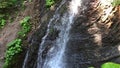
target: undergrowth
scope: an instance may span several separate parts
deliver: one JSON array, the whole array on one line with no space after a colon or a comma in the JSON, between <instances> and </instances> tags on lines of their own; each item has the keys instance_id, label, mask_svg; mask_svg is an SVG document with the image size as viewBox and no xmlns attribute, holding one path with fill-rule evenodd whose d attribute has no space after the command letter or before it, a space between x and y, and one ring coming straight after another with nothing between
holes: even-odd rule
<instances>
[{"instance_id":1,"label":"undergrowth","mask_svg":"<svg viewBox=\"0 0 120 68\"><path fill-rule=\"evenodd\" d=\"M10 8L16 5L17 1L18 0L0 0L0 29L3 28L6 23L6 18L5 17L7 16L5 11L9 9L7 8Z\"/></svg>"},{"instance_id":2,"label":"undergrowth","mask_svg":"<svg viewBox=\"0 0 120 68\"><path fill-rule=\"evenodd\" d=\"M15 13L15 9L16 10L18 5L22 5L23 0L0 0L0 29L3 28L6 23L6 19L7 21L8 19L12 13L11 13L13 10L13 8Z\"/></svg>"},{"instance_id":3,"label":"undergrowth","mask_svg":"<svg viewBox=\"0 0 120 68\"><path fill-rule=\"evenodd\" d=\"M4 68L9 68L10 65L12 65L11 61L16 61L14 60L14 56L15 56L20 53L22 52L22 41L23 43L22 39L25 38L26 34L30 31L31 27L29 22L30 18L29 16L25 17L24 19L20 21L21 29L18 33L18 39L16 39L7 44L7 48L5 61Z\"/></svg>"},{"instance_id":4,"label":"undergrowth","mask_svg":"<svg viewBox=\"0 0 120 68\"><path fill-rule=\"evenodd\" d=\"M18 1L16 0L1 0L0 3L0 9L3 9L8 8L12 6L15 6L16 5Z\"/></svg>"},{"instance_id":5,"label":"undergrowth","mask_svg":"<svg viewBox=\"0 0 120 68\"><path fill-rule=\"evenodd\" d=\"M45 4L47 8L49 8L56 3L57 0L46 0L46 4Z\"/></svg>"},{"instance_id":6,"label":"undergrowth","mask_svg":"<svg viewBox=\"0 0 120 68\"><path fill-rule=\"evenodd\" d=\"M7 48L5 60L4 68L8 68L8 67L11 63L12 60L14 56L22 51L22 47L21 46L22 40L20 39L16 39L7 44Z\"/></svg>"},{"instance_id":7,"label":"undergrowth","mask_svg":"<svg viewBox=\"0 0 120 68\"><path fill-rule=\"evenodd\" d=\"M1 20L0 18L0 28L3 28L6 23L6 21L3 17Z\"/></svg>"},{"instance_id":8,"label":"undergrowth","mask_svg":"<svg viewBox=\"0 0 120 68\"><path fill-rule=\"evenodd\" d=\"M29 32L31 27L29 22L30 18L29 16L27 17L25 17L22 21L21 19L20 26L21 24L21 29L18 33L19 37L25 37L28 32Z\"/></svg>"}]
</instances>

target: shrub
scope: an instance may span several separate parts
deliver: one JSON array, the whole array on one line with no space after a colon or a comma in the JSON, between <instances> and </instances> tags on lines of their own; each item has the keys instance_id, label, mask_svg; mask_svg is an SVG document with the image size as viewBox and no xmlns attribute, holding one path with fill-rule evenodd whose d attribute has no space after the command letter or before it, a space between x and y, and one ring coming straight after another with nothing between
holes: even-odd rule
<instances>
[{"instance_id":1,"label":"shrub","mask_svg":"<svg viewBox=\"0 0 120 68\"><path fill-rule=\"evenodd\" d=\"M4 68L9 68L7 67L11 64L10 63L14 56L22 51L21 43L22 43L21 39L16 39L12 41L13 42L8 43L7 48L5 60Z\"/></svg>"},{"instance_id":2,"label":"shrub","mask_svg":"<svg viewBox=\"0 0 120 68\"><path fill-rule=\"evenodd\" d=\"M6 20L4 19L5 15L4 14L0 14L0 28L3 28L4 24L5 26Z\"/></svg>"},{"instance_id":3,"label":"shrub","mask_svg":"<svg viewBox=\"0 0 120 68\"><path fill-rule=\"evenodd\" d=\"M46 7L48 8L52 6L55 2L55 0L46 0Z\"/></svg>"},{"instance_id":4,"label":"shrub","mask_svg":"<svg viewBox=\"0 0 120 68\"><path fill-rule=\"evenodd\" d=\"M13 10L13 8L17 6L15 5L18 5L18 3L21 4L22 1L20 0L21 1L17 0L0 0L0 28L4 28L2 27L6 24L6 20L7 20L10 13L9 9L10 11L12 7ZM19 3L19 2L20 2L20 3Z\"/></svg>"},{"instance_id":5,"label":"shrub","mask_svg":"<svg viewBox=\"0 0 120 68\"><path fill-rule=\"evenodd\" d=\"M7 48L5 61L4 68L8 68L11 67L9 66L13 64L15 60L14 59L17 54L21 52L22 52L22 45L21 47L22 43L22 40L20 39L16 39L11 42L7 44ZM20 23L22 29L20 29L22 30L18 32L18 35L21 37L25 37L25 36L30 30L30 24L29 23L30 17L25 17ZM12 62L13 63L11 63L11 62Z\"/></svg>"},{"instance_id":6,"label":"shrub","mask_svg":"<svg viewBox=\"0 0 120 68\"><path fill-rule=\"evenodd\" d=\"M29 22L30 18L29 16L27 17L26 17L20 22L21 26L21 29L18 33L19 36L21 37L25 37L28 32L29 32L31 27Z\"/></svg>"},{"instance_id":7,"label":"shrub","mask_svg":"<svg viewBox=\"0 0 120 68\"><path fill-rule=\"evenodd\" d=\"M5 26L6 20L5 19L0 19L0 28L3 28L4 24Z\"/></svg>"},{"instance_id":8,"label":"shrub","mask_svg":"<svg viewBox=\"0 0 120 68\"><path fill-rule=\"evenodd\" d=\"M15 5L17 2L17 0L1 0L0 3L0 8L6 8L10 6Z\"/></svg>"}]
</instances>

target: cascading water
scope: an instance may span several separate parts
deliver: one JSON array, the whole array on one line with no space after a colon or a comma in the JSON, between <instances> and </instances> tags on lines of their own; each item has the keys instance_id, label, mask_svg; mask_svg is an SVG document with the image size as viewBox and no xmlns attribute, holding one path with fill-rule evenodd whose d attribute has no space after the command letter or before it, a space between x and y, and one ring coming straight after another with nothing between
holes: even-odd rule
<instances>
[{"instance_id":1,"label":"cascading water","mask_svg":"<svg viewBox=\"0 0 120 68\"><path fill-rule=\"evenodd\" d=\"M66 47L67 43L69 39L69 32L71 28L71 24L75 23L74 22L74 19L76 15L78 12L78 7L82 6L81 5L81 0L72 0L70 3L69 8L69 12L66 12L64 13L62 18L59 17L60 15L58 11L61 6L65 3L65 0L63 0L61 4L56 11L55 15L53 17L50 21L48 25L48 28L45 36L42 38L42 42L41 42L38 54L37 68L66 68L64 60L65 60L65 56L64 58L65 54L64 54ZM49 50L45 59L44 61L42 57L43 51L46 49L44 48L50 45L45 45L46 41L47 42L46 38L47 38L50 32L50 28L53 27L59 30L60 32L59 31L59 35L58 37L52 45L52 46ZM52 26L50 25L54 22L53 21L57 20L60 19L60 21L61 25L57 26Z\"/></svg>"},{"instance_id":2,"label":"cascading water","mask_svg":"<svg viewBox=\"0 0 120 68\"><path fill-rule=\"evenodd\" d=\"M41 41L41 37L39 38L37 42L41 42L41 44L39 44L39 52L36 48L37 51L31 53L35 53L35 54L29 54L32 52L29 50L27 52L26 57L24 61L23 68L87 68L90 66L94 66L99 67L99 66L101 63L101 61L107 60L115 57L119 55L120 55L120 52L115 49L117 48L112 46L106 47L102 47L103 43L105 45L111 43L111 41L108 41L109 37L107 37L105 27L101 24L101 20L104 21L109 17L109 13L112 11L113 7L110 8L108 5L111 4L103 0L62 0L60 4L56 10L55 13L48 23L48 24L45 36L44 36ZM103 11L102 12L99 8L104 6L105 8L106 4L108 4L107 6L109 9L102 8L105 10ZM31 48L35 46L33 46L29 49L34 49L32 51L36 49ZM109 11L108 13L104 12L104 11ZM38 52L37 57L36 54L36 52ZM106 15L106 16L103 15L107 14ZM69 1L69 6L68 4ZM107 41L109 42L104 42ZM98 12L97 10L98 8ZM32 60L31 58L32 56ZM37 63L36 61L37 59Z\"/></svg>"}]
</instances>

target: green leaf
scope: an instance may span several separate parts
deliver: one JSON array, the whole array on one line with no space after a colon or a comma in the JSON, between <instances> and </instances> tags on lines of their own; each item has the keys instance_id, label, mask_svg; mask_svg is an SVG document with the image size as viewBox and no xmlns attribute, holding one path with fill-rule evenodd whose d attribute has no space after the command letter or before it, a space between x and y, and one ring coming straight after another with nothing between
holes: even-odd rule
<instances>
[{"instance_id":1,"label":"green leaf","mask_svg":"<svg viewBox=\"0 0 120 68\"><path fill-rule=\"evenodd\" d=\"M102 68L120 68L120 64L115 63L111 62L106 62L108 63L104 63L101 67Z\"/></svg>"},{"instance_id":2,"label":"green leaf","mask_svg":"<svg viewBox=\"0 0 120 68\"><path fill-rule=\"evenodd\" d=\"M55 0L46 0L46 5L48 8L52 6L55 2Z\"/></svg>"}]
</instances>

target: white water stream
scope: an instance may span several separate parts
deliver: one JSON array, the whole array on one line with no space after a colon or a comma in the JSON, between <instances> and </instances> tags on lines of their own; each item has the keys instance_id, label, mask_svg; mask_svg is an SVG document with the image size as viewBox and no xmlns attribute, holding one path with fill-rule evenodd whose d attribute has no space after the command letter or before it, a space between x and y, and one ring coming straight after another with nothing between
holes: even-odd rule
<instances>
[{"instance_id":1,"label":"white water stream","mask_svg":"<svg viewBox=\"0 0 120 68\"><path fill-rule=\"evenodd\" d=\"M69 5L69 12L64 13L64 14L60 21L62 23L62 27L61 25L59 36L56 40L56 41L48 52L47 54L47 58L45 59L44 64L42 60L41 53L42 53L44 49L43 47L45 46L44 43L45 45L45 40L49 33L50 29L49 29L51 24L54 19L56 19L56 16L60 15L58 14L60 13L56 13L51 20L48 25L48 28L45 36L43 37L42 42L40 45L38 56L38 61L37 68L65 68L65 64L64 59L65 61L64 54L65 50L67 42L68 42L69 38L69 32L71 28L71 23L72 25L75 16L78 12L78 7L81 6L81 0L72 0ZM39 62L43 63L43 64L42 66ZM61 5L65 2L63 1ZM58 10L60 8L59 6ZM56 12L58 11L57 9ZM59 30L59 27L58 28Z\"/></svg>"},{"instance_id":2,"label":"white water stream","mask_svg":"<svg viewBox=\"0 0 120 68\"><path fill-rule=\"evenodd\" d=\"M65 62L64 61L65 59L64 54L68 40L69 40L69 32L71 28L71 24L75 23L74 22L74 19L75 17L78 13L79 12L78 9L81 5L81 3L82 5L81 0L73 0L69 3L68 10L68 11L64 13L62 17L60 17L59 9L63 6L64 3L65 5L66 0L62 0L61 4L60 5L56 10L54 16L53 14L53 18L51 18L49 23L47 27L47 30L45 35L42 39L42 41L40 45L38 54L37 63L37 68L66 68ZM46 58L44 59L42 58L42 54L46 47L47 46L49 45L45 45L46 41L46 39L48 36L50 32L50 28L52 27L51 24L57 20L60 19L60 21L61 25L57 27L54 28L58 28L56 29L60 30L58 38L56 38L55 42L50 49L47 54ZM28 51L26 57L24 61L23 68L25 68L27 60L28 60L28 56L29 50Z\"/></svg>"}]
</instances>

